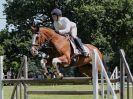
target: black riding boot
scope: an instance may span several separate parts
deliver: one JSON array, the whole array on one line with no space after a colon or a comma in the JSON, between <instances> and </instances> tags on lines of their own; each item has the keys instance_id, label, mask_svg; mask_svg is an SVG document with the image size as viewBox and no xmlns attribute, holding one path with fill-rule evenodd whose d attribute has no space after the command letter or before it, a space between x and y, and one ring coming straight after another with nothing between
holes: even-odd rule
<instances>
[{"instance_id":1,"label":"black riding boot","mask_svg":"<svg viewBox=\"0 0 133 99\"><path fill-rule=\"evenodd\" d=\"M83 44L81 40L81 38L80 40L77 36L77 38L74 38L75 43L76 43L81 50L82 52L83 57L84 56L88 56L88 54L89 53L85 52L84 46L83 48Z\"/></svg>"}]
</instances>

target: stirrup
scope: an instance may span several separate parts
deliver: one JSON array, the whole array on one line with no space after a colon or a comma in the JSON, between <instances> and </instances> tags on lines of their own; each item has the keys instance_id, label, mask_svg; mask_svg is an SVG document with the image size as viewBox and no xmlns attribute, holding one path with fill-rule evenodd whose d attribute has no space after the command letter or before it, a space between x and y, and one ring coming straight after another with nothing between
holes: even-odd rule
<instances>
[{"instance_id":1,"label":"stirrup","mask_svg":"<svg viewBox=\"0 0 133 99\"><path fill-rule=\"evenodd\" d=\"M82 55L82 53L74 53L73 57L77 57Z\"/></svg>"},{"instance_id":2,"label":"stirrup","mask_svg":"<svg viewBox=\"0 0 133 99\"><path fill-rule=\"evenodd\" d=\"M80 53L74 53L74 56L82 55Z\"/></svg>"},{"instance_id":3,"label":"stirrup","mask_svg":"<svg viewBox=\"0 0 133 99\"><path fill-rule=\"evenodd\" d=\"M82 52L82 55L86 57L90 56L88 55L90 54L86 52Z\"/></svg>"}]
</instances>

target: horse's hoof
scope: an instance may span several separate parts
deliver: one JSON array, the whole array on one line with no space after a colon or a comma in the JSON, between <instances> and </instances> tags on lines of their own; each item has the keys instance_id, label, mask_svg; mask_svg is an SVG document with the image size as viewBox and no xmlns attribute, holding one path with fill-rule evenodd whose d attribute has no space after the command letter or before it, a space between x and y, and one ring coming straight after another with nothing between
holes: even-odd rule
<instances>
[{"instance_id":1,"label":"horse's hoof","mask_svg":"<svg viewBox=\"0 0 133 99\"><path fill-rule=\"evenodd\" d=\"M47 79L52 79L51 75L47 73L45 74L44 74Z\"/></svg>"},{"instance_id":2,"label":"horse's hoof","mask_svg":"<svg viewBox=\"0 0 133 99\"><path fill-rule=\"evenodd\" d=\"M52 79L51 75L49 75L48 74L47 79Z\"/></svg>"},{"instance_id":3,"label":"horse's hoof","mask_svg":"<svg viewBox=\"0 0 133 99\"><path fill-rule=\"evenodd\" d=\"M57 76L58 79L62 79L64 77L62 73L59 73Z\"/></svg>"}]
</instances>

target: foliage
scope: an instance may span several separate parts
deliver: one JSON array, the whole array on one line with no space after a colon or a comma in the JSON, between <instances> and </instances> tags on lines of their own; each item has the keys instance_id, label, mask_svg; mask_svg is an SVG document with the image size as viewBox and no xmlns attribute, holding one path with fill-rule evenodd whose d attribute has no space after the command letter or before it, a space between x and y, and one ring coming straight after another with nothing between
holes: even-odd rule
<instances>
[{"instance_id":1,"label":"foliage","mask_svg":"<svg viewBox=\"0 0 133 99\"><path fill-rule=\"evenodd\" d=\"M109 65L115 66L119 64L119 54L118 50L121 48L122 48L126 51L127 55L131 55L126 57L130 57L130 60L132 60L131 51L128 50L133 48L130 47L132 46L131 42L133 37L133 19L132 21L133 13L133 0L110 0L112 1L107 0L95 1L81 0L82 4L81 2L82 5L78 5L74 7L74 9L77 15L77 21L79 31L80 35L84 42L89 42L95 45L100 48L103 53L109 57L109 61L110 63ZM132 66L133 64L130 62L128 63Z\"/></svg>"},{"instance_id":2,"label":"foliage","mask_svg":"<svg viewBox=\"0 0 133 99\"><path fill-rule=\"evenodd\" d=\"M127 54L128 59L129 63L132 67L133 64L132 61L133 53L132 48L133 50L133 0L13 0L13 2L9 2L9 0L7 0L7 4L4 5L5 9L4 13L6 14L7 18L7 24L13 24L17 27L17 31L12 31L10 34L6 29L2 31L1 30L0 37L0 54L4 54L7 56L8 60L12 61L15 60L19 62L16 58L14 57L19 55L20 54L24 54L31 58L30 54L29 49L31 45L31 38L32 34L29 27L26 23L27 19L30 19L38 13L41 13L45 15L45 17L44 26L48 27L52 27L52 22L51 15L50 13L52 9L58 6L63 12L63 15L67 17L71 20L77 23L78 31L78 36L81 37L82 41L85 43L90 43L96 46L103 52L106 57L108 57L108 65L112 67L111 68L117 65L119 65L119 54L118 49L123 48Z\"/></svg>"}]
</instances>

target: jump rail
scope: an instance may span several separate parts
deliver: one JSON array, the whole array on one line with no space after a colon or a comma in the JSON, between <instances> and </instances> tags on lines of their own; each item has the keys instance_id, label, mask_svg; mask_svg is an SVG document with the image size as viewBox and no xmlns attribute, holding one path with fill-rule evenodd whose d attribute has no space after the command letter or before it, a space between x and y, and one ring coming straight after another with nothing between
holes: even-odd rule
<instances>
[{"instance_id":1,"label":"jump rail","mask_svg":"<svg viewBox=\"0 0 133 99\"><path fill-rule=\"evenodd\" d=\"M92 78L86 77L65 77L62 79L39 79L41 80L35 79L5 79L1 81L4 83L22 83L35 84L39 84L37 83L41 84L45 84L43 85L48 84L46 85L51 84L66 84L64 83L69 84L87 84L87 85L91 83L92 85L92 82L89 82L93 79ZM118 79L113 79L115 80L111 80L111 82L117 82L120 80ZM101 82L100 78L98 81L99 82ZM104 82L106 82L105 80Z\"/></svg>"},{"instance_id":2,"label":"jump rail","mask_svg":"<svg viewBox=\"0 0 133 99\"><path fill-rule=\"evenodd\" d=\"M130 79L130 81L133 85L133 77L130 71L129 66L127 62L125 57L125 53L123 49L121 49L120 52L121 57L122 61L122 63L125 65L121 65L125 67L126 71L126 72L128 75Z\"/></svg>"},{"instance_id":3,"label":"jump rail","mask_svg":"<svg viewBox=\"0 0 133 99\"><path fill-rule=\"evenodd\" d=\"M37 91L28 91L27 94L33 94L46 95L86 95L93 94L93 91L83 90L76 90L72 91L74 90L68 90L66 91L62 90L64 91L58 90L48 90L42 91L44 90L37 90L39 91L35 90Z\"/></svg>"},{"instance_id":4,"label":"jump rail","mask_svg":"<svg viewBox=\"0 0 133 99\"><path fill-rule=\"evenodd\" d=\"M127 62L125 57L125 53L123 49L120 49L120 56L121 54L120 63L120 92L121 90L120 95L120 99L125 99L125 81L126 79L127 85L127 98L126 99L132 99L133 95L132 96L130 96L129 92L130 94L129 87L129 82L131 82L132 83L132 87L133 85L133 77L130 71L129 66ZM127 74L127 78L125 78L125 74ZM133 90L132 89L132 94L133 94Z\"/></svg>"},{"instance_id":5,"label":"jump rail","mask_svg":"<svg viewBox=\"0 0 133 99\"><path fill-rule=\"evenodd\" d=\"M110 75L110 80L115 79L119 79L118 71L118 67L115 67L115 68L111 76ZM119 88L119 82L114 82L116 83L111 83L113 84L113 88L116 90L120 89Z\"/></svg>"},{"instance_id":6,"label":"jump rail","mask_svg":"<svg viewBox=\"0 0 133 99\"><path fill-rule=\"evenodd\" d=\"M48 83L55 84L53 83L58 84L65 84L63 83L67 84L69 83L72 84L89 84L91 79L92 79L92 78L86 77L85 78L79 77L66 77L62 79L46 79L42 80L34 79L3 79L3 58L5 57L1 56L0 59L0 99L4 99L3 92L3 84L6 83L18 83L27 84L25 83L35 84L39 83L40 85L40 83L45 84L50 84ZM57 90L55 91L45 91L47 90L43 91L26 91L25 98L23 99L27 99L27 94L38 93L53 94L67 94L71 95L76 94L74 95L78 94L83 95L91 93L95 94L94 95L94 99L98 99L97 96L98 93L100 93L101 95L101 91L98 91L98 87L97 83L100 82L101 80L98 80L97 70L96 67L96 63L94 62L98 62L95 60L99 58L99 57L96 51L94 50L93 56L94 54L93 60L94 58L93 63L93 80L94 91L92 92L93 91L84 90L78 91L80 90L72 91L73 90L69 91L62 91L62 92ZM109 80L110 79L106 77L107 75L106 71L104 70L106 69L102 70L106 73L102 73L105 75L105 79L104 79L101 81L105 82L109 83L109 85L111 84ZM110 92L113 93L113 99L116 99L115 96L113 89L110 89L113 87L109 87ZM99 60L100 64L101 64L102 68L104 67L101 61L102 60ZM109 92L105 90L103 91L102 92L103 93L107 93ZM113 82L117 82L119 80L115 81L117 80L112 80ZM27 76L27 75L28 74L24 75ZM106 81L103 80L107 79L106 80ZM25 78L27 78L26 76ZM26 89L26 86L25 87Z\"/></svg>"},{"instance_id":7,"label":"jump rail","mask_svg":"<svg viewBox=\"0 0 133 99\"><path fill-rule=\"evenodd\" d=\"M101 67L101 71L102 69L101 74L101 79L102 77L101 81L102 89L101 87L102 91L101 89L102 99L104 99L104 78L105 78L107 82L108 90L107 89L108 93L107 91L108 97L108 99L111 97L109 97L111 92L112 98L113 99L117 99L117 97L114 90L109 78L103 64L101 59L100 58L96 49L94 49L92 55L93 53L92 57L93 56L92 62L93 60L92 64L93 70L93 86L94 94L93 92L94 99L99 99L98 94L99 87L98 82L98 75L97 64L98 62Z\"/></svg>"},{"instance_id":8,"label":"jump rail","mask_svg":"<svg viewBox=\"0 0 133 99\"><path fill-rule=\"evenodd\" d=\"M41 80L35 79L8 79L2 80L4 84L5 83L25 83L36 84L40 83L38 84L62 84L66 83L75 84L87 84L88 85L91 79L91 78L84 77L86 78L76 77L74 78L73 76L72 78L70 77L71 78L65 77L62 79L41 79L43 80L39 79Z\"/></svg>"},{"instance_id":9,"label":"jump rail","mask_svg":"<svg viewBox=\"0 0 133 99\"><path fill-rule=\"evenodd\" d=\"M32 90L31 91L27 91L27 94L35 94L39 95L37 94L42 95L92 95L93 93L93 91L91 90L68 90L66 91L62 90L64 91L58 90L35 90L37 91ZM116 93L120 92L118 91L120 90L115 90ZM106 95L107 94L107 90L105 90ZM100 90L99 93L100 94L101 94Z\"/></svg>"}]
</instances>

